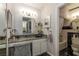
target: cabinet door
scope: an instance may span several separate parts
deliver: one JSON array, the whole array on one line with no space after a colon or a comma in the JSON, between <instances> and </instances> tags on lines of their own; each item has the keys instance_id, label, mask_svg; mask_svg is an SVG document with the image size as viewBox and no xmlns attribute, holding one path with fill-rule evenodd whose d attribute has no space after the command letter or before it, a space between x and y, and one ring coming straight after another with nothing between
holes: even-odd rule
<instances>
[{"instance_id":1,"label":"cabinet door","mask_svg":"<svg viewBox=\"0 0 79 59\"><path fill-rule=\"evenodd\" d=\"M34 40L32 46L33 44L32 48L33 46L33 55L39 55L40 53L40 40Z\"/></svg>"},{"instance_id":2,"label":"cabinet door","mask_svg":"<svg viewBox=\"0 0 79 59\"><path fill-rule=\"evenodd\" d=\"M41 54L47 51L47 40L45 39L41 39L40 45L41 47Z\"/></svg>"}]
</instances>

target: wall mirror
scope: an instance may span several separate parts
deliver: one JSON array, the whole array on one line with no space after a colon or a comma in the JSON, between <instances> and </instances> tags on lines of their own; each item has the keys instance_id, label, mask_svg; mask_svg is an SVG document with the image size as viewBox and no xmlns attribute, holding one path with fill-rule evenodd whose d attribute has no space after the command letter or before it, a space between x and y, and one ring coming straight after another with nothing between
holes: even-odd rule
<instances>
[{"instance_id":1,"label":"wall mirror","mask_svg":"<svg viewBox=\"0 0 79 59\"><path fill-rule=\"evenodd\" d=\"M23 29L23 33L31 33L31 18L25 17L23 17L23 22L22 23Z\"/></svg>"},{"instance_id":2,"label":"wall mirror","mask_svg":"<svg viewBox=\"0 0 79 59\"><path fill-rule=\"evenodd\" d=\"M7 22L8 28L11 28L12 26L12 15L10 10L7 10Z\"/></svg>"}]
</instances>

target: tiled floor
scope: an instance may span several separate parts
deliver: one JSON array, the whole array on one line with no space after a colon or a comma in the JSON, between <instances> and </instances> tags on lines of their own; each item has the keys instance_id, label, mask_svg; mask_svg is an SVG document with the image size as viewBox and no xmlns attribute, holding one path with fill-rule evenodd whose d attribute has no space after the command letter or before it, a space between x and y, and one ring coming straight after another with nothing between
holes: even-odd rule
<instances>
[{"instance_id":1,"label":"tiled floor","mask_svg":"<svg viewBox=\"0 0 79 59\"><path fill-rule=\"evenodd\" d=\"M51 56L47 53L42 53L44 54L38 55L41 56Z\"/></svg>"},{"instance_id":2,"label":"tiled floor","mask_svg":"<svg viewBox=\"0 0 79 59\"><path fill-rule=\"evenodd\" d=\"M67 49L68 48L64 49L59 52L59 56L73 56L71 55L68 55L67 53ZM75 56L77 55L73 55L74 56Z\"/></svg>"},{"instance_id":3,"label":"tiled floor","mask_svg":"<svg viewBox=\"0 0 79 59\"><path fill-rule=\"evenodd\" d=\"M59 54L61 56L67 56L67 49L64 49L60 51Z\"/></svg>"}]
</instances>

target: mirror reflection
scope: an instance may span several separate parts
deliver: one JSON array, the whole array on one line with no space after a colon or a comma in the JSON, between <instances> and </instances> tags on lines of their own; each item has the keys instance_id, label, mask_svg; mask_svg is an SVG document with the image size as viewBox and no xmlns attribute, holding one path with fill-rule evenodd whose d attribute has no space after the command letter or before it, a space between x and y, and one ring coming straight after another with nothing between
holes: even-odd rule
<instances>
[{"instance_id":1,"label":"mirror reflection","mask_svg":"<svg viewBox=\"0 0 79 59\"><path fill-rule=\"evenodd\" d=\"M31 18L23 17L23 23L22 21L23 25L23 33L31 33Z\"/></svg>"}]
</instances>

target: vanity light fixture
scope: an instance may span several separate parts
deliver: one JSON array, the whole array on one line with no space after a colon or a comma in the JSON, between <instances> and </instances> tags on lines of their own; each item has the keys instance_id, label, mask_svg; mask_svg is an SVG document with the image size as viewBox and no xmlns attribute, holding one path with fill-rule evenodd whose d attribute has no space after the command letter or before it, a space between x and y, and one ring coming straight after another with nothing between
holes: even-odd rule
<instances>
[{"instance_id":1,"label":"vanity light fixture","mask_svg":"<svg viewBox=\"0 0 79 59\"><path fill-rule=\"evenodd\" d=\"M33 18L37 18L38 17L38 13L35 11L29 8L20 8L20 12L22 16L28 17L28 16Z\"/></svg>"},{"instance_id":2,"label":"vanity light fixture","mask_svg":"<svg viewBox=\"0 0 79 59\"><path fill-rule=\"evenodd\" d=\"M79 15L79 11L72 13L72 16L78 16Z\"/></svg>"}]
</instances>

